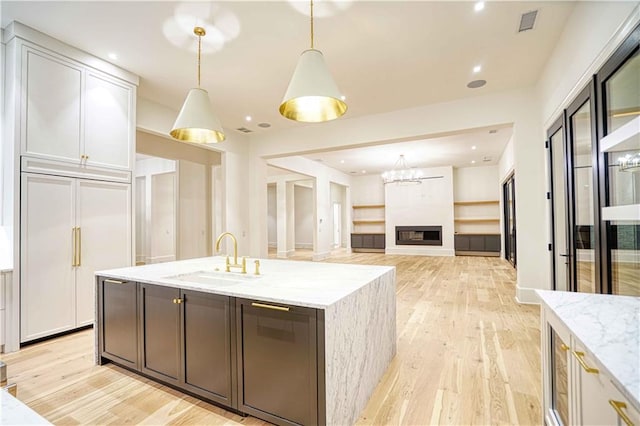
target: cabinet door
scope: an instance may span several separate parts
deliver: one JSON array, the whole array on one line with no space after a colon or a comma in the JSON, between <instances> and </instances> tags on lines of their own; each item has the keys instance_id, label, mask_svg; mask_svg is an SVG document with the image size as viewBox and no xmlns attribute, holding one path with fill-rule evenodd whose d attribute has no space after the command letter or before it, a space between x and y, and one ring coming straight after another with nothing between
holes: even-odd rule
<instances>
[{"instance_id":1,"label":"cabinet door","mask_svg":"<svg viewBox=\"0 0 640 426\"><path fill-rule=\"evenodd\" d=\"M485 237L482 235L470 235L468 236L469 242L469 250L474 251L484 251L485 249Z\"/></svg>"},{"instance_id":2,"label":"cabinet door","mask_svg":"<svg viewBox=\"0 0 640 426\"><path fill-rule=\"evenodd\" d=\"M21 181L21 214L20 237L21 243L20 272L21 334L20 341L25 342L75 328L75 269L73 265L74 231L75 224L74 211L74 179L59 177L27 174L23 173Z\"/></svg>"},{"instance_id":3,"label":"cabinet door","mask_svg":"<svg viewBox=\"0 0 640 426\"><path fill-rule=\"evenodd\" d=\"M351 234L351 247L354 248L363 248L363 236L360 234Z\"/></svg>"},{"instance_id":4,"label":"cabinet door","mask_svg":"<svg viewBox=\"0 0 640 426\"><path fill-rule=\"evenodd\" d=\"M100 340L99 340L101 355L135 369L138 369L138 334L137 311L138 306L137 291L137 284L133 282L101 278L99 285L100 295L99 302L101 319Z\"/></svg>"},{"instance_id":5,"label":"cabinet door","mask_svg":"<svg viewBox=\"0 0 640 426\"><path fill-rule=\"evenodd\" d=\"M231 326L230 297L213 294L183 290L183 312L184 378L185 386L188 390L228 406L232 406L231 377L231 359L232 354L231 343Z\"/></svg>"},{"instance_id":6,"label":"cabinet door","mask_svg":"<svg viewBox=\"0 0 640 426\"><path fill-rule=\"evenodd\" d=\"M107 77L94 73L88 73L86 78L85 93L84 138L84 154L88 156L87 164L102 166L111 166L130 169L130 165L134 133L132 116L133 94L133 87L118 83Z\"/></svg>"},{"instance_id":7,"label":"cabinet door","mask_svg":"<svg viewBox=\"0 0 640 426\"><path fill-rule=\"evenodd\" d=\"M24 47L22 58L23 99L22 108L23 121L21 126L24 130L22 137L23 152L49 158L79 161L80 154L81 114L81 90L82 70L71 64L40 51Z\"/></svg>"},{"instance_id":8,"label":"cabinet door","mask_svg":"<svg viewBox=\"0 0 640 426\"><path fill-rule=\"evenodd\" d=\"M238 339L238 380L239 410L278 424L299 424L310 425L317 424L317 368L316 309L275 305L268 303L237 299L236 304Z\"/></svg>"},{"instance_id":9,"label":"cabinet door","mask_svg":"<svg viewBox=\"0 0 640 426\"><path fill-rule=\"evenodd\" d=\"M576 423L586 425L616 425L618 417L616 413L609 404L607 391L608 379L605 373L599 370L590 355L574 341L574 350L571 352L574 358L576 375L576 398L578 418Z\"/></svg>"},{"instance_id":10,"label":"cabinet door","mask_svg":"<svg viewBox=\"0 0 640 426\"><path fill-rule=\"evenodd\" d=\"M501 246L500 235L486 235L485 238L485 249L486 251L495 252L499 252L501 248Z\"/></svg>"},{"instance_id":11,"label":"cabinet door","mask_svg":"<svg viewBox=\"0 0 640 426\"><path fill-rule=\"evenodd\" d=\"M385 235L383 234L374 234L374 245L373 247L377 249L385 249Z\"/></svg>"},{"instance_id":12,"label":"cabinet door","mask_svg":"<svg viewBox=\"0 0 640 426\"><path fill-rule=\"evenodd\" d=\"M175 288L141 284L141 322L143 351L143 356L141 368L142 372L166 382L178 385L180 372L180 338L179 319L180 311L179 307L180 291Z\"/></svg>"},{"instance_id":13,"label":"cabinet door","mask_svg":"<svg viewBox=\"0 0 640 426\"><path fill-rule=\"evenodd\" d=\"M568 355L569 357L569 341L562 338L553 327L550 326L550 368L551 398L550 413L555 419L557 424L568 426L572 417L570 413L569 396L569 377L570 379Z\"/></svg>"},{"instance_id":14,"label":"cabinet door","mask_svg":"<svg viewBox=\"0 0 640 426\"><path fill-rule=\"evenodd\" d=\"M362 247L365 248L374 248L374 236L371 234L365 234L361 237L363 237L363 242Z\"/></svg>"},{"instance_id":15,"label":"cabinet door","mask_svg":"<svg viewBox=\"0 0 640 426\"><path fill-rule=\"evenodd\" d=\"M470 250L469 240L469 236L467 235L455 235L454 238L454 244L455 250L460 251L466 251Z\"/></svg>"},{"instance_id":16,"label":"cabinet door","mask_svg":"<svg viewBox=\"0 0 640 426\"><path fill-rule=\"evenodd\" d=\"M79 264L76 277L76 304L77 326L90 324L94 321L95 299L94 294L95 282L94 271L131 266L132 262L131 207L130 184L125 184L85 180L77 180L77 216L76 225L79 229Z\"/></svg>"}]
</instances>

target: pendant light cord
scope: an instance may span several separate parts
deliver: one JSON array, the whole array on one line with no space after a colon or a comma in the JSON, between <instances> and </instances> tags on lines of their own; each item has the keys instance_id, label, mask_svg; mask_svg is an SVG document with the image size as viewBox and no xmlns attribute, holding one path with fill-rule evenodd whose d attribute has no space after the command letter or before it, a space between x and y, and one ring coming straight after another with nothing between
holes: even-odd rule
<instances>
[{"instance_id":1,"label":"pendant light cord","mask_svg":"<svg viewBox=\"0 0 640 426\"><path fill-rule=\"evenodd\" d=\"M313 0L310 0L310 33L311 49L314 49L314 30L313 11Z\"/></svg>"},{"instance_id":2,"label":"pendant light cord","mask_svg":"<svg viewBox=\"0 0 640 426\"><path fill-rule=\"evenodd\" d=\"M201 64L201 42L202 36L198 34L198 45L197 66L197 78L198 88L200 88L201 82L201 70L200 72Z\"/></svg>"}]
</instances>

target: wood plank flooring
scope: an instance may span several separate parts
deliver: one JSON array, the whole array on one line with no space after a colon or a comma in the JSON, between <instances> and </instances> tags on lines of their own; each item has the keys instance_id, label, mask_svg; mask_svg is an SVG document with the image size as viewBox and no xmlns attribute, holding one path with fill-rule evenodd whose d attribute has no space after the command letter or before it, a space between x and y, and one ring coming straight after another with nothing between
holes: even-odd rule
<instances>
[{"instance_id":1,"label":"wood plank flooring","mask_svg":"<svg viewBox=\"0 0 640 426\"><path fill-rule=\"evenodd\" d=\"M515 303L515 271L504 259L484 257L420 257L362 253L350 255L337 251L327 262L390 265L397 267L397 354L357 422L361 425L401 424L406 425L440 424L444 425L541 424L541 386L538 307ZM18 383L18 397L51 422L63 425L88 424L236 424L257 425L266 423L252 417L245 418L143 378L110 364L100 367L93 365L93 330L88 330L24 348L19 352L1 356L8 365L10 382ZM311 253L297 252L293 259L307 260Z\"/></svg>"}]
</instances>

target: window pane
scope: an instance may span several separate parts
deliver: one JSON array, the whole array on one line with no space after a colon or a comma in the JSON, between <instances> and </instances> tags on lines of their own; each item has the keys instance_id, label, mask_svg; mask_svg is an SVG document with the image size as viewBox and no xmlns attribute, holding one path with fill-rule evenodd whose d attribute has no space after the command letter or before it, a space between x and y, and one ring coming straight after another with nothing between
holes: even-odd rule
<instances>
[{"instance_id":1,"label":"window pane","mask_svg":"<svg viewBox=\"0 0 640 426\"><path fill-rule=\"evenodd\" d=\"M640 114L640 55L637 51L634 56L630 59L610 78L606 81L606 91L607 107L608 133L610 133L633 119Z\"/></svg>"},{"instance_id":2,"label":"window pane","mask_svg":"<svg viewBox=\"0 0 640 426\"><path fill-rule=\"evenodd\" d=\"M622 295L640 296L640 221L612 221L608 232L609 238L609 245L611 257L611 271L612 293Z\"/></svg>"},{"instance_id":3,"label":"window pane","mask_svg":"<svg viewBox=\"0 0 640 426\"><path fill-rule=\"evenodd\" d=\"M577 291L595 293L595 249L593 190L592 184L593 180L591 124L591 101L587 101L576 113L571 116L571 122L573 133L573 163L575 220L574 237L574 244L576 264L576 277Z\"/></svg>"}]
</instances>

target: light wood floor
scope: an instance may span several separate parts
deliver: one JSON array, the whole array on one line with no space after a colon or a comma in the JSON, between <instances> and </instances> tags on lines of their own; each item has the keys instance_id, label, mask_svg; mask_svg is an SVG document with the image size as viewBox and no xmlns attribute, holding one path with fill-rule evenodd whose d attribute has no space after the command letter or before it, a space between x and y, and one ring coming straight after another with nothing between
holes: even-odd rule
<instances>
[{"instance_id":1,"label":"light wood floor","mask_svg":"<svg viewBox=\"0 0 640 426\"><path fill-rule=\"evenodd\" d=\"M541 386L539 332L539 311L537 306L519 305L515 302L515 271L507 262L499 258L390 256L381 254L348 254L336 252L329 262L392 265L397 267L397 354L358 421L360 425L402 424L411 425L444 424L448 425L541 424ZM9 367L9 380L18 384L18 397L54 424L265 424L252 417L244 418L140 377L112 365L93 366L93 331L89 330L28 347L17 353L3 356ZM293 258L308 259L311 253L300 252Z\"/></svg>"}]
</instances>

